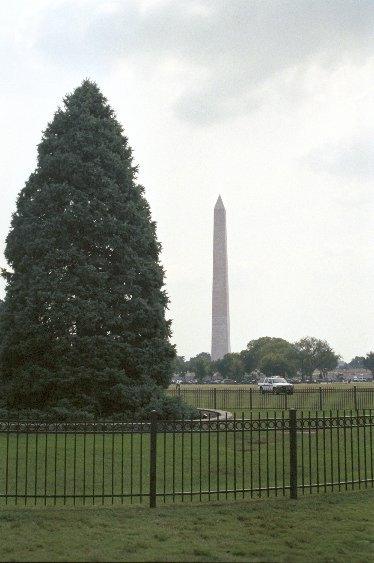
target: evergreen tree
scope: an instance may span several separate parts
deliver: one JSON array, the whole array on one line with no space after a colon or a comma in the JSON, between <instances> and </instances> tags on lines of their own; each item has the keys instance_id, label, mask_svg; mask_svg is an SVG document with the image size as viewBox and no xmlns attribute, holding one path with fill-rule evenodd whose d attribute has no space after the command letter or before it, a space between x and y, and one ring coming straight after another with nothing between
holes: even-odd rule
<instances>
[{"instance_id":1,"label":"evergreen tree","mask_svg":"<svg viewBox=\"0 0 374 563\"><path fill-rule=\"evenodd\" d=\"M81 411L105 416L125 412L144 412L152 403L167 401L160 390L169 384L175 352L169 341L171 323L164 318L169 298L163 289L164 273L159 261L160 248L142 187L136 182L136 168L133 164L131 149L112 110L96 85L86 79L64 102L45 131L38 147L38 165L19 195L6 246L6 256L12 272L2 272L7 282L5 301L1 310L0 362L6 407L74 412Z\"/></svg>"}]
</instances>

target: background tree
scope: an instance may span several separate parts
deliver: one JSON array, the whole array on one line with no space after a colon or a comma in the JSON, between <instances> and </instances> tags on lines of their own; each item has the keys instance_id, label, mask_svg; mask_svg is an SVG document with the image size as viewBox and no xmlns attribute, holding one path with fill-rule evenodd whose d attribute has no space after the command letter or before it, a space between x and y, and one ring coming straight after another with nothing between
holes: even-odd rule
<instances>
[{"instance_id":1,"label":"background tree","mask_svg":"<svg viewBox=\"0 0 374 563\"><path fill-rule=\"evenodd\" d=\"M350 368L357 369L364 368L365 357L357 356L356 356L345 366Z\"/></svg>"},{"instance_id":2,"label":"background tree","mask_svg":"<svg viewBox=\"0 0 374 563\"><path fill-rule=\"evenodd\" d=\"M240 352L240 354L244 367L244 372L249 375L252 371L256 369L256 363L254 355L248 350L246 349Z\"/></svg>"},{"instance_id":3,"label":"background tree","mask_svg":"<svg viewBox=\"0 0 374 563\"><path fill-rule=\"evenodd\" d=\"M293 344L281 338L267 337L262 337L258 339L250 341L247 346L247 351L252 356L255 367L268 375L283 375L291 378L295 376L299 367L298 360L298 354Z\"/></svg>"},{"instance_id":4,"label":"background tree","mask_svg":"<svg viewBox=\"0 0 374 563\"><path fill-rule=\"evenodd\" d=\"M238 353L227 353L222 359L218 360L213 363L213 370L219 372L224 379L231 379L239 383L243 381L243 379L245 372L245 366L242 355Z\"/></svg>"},{"instance_id":5,"label":"background tree","mask_svg":"<svg viewBox=\"0 0 374 563\"><path fill-rule=\"evenodd\" d=\"M369 352L366 356L364 360L364 367L369 370L370 370L373 376L374 376L374 352Z\"/></svg>"},{"instance_id":6,"label":"background tree","mask_svg":"<svg viewBox=\"0 0 374 563\"><path fill-rule=\"evenodd\" d=\"M156 239L155 226L141 186L136 181L136 173L127 139L107 102L95 84L86 80L64 102L45 131L38 147L38 165L20 193L7 240L5 255L13 271L4 273L7 284L1 319L0 359L4 399L8 408L51 409L57 413L81 411L91 414L109 415L126 412L142 412L154 404L167 401L161 390L169 385L175 351L169 340L171 323L165 319L168 298L163 288L164 273L159 261L160 245Z\"/></svg>"},{"instance_id":7,"label":"background tree","mask_svg":"<svg viewBox=\"0 0 374 563\"><path fill-rule=\"evenodd\" d=\"M179 376L183 378L187 372L187 363L185 360L184 356L178 356L178 355L174 358L172 366L172 371L173 375L175 375Z\"/></svg>"},{"instance_id":8,"label":"background tree","mask_svg":"<svg viewBox=\"0 0 374 563\"><path fill-rule=\"evenodd\" d=\"M295 347L298 353L300 370L303 379L310 378L315 370L319 370L322 377L328 371L334 369L338 363L339 357L333 350L327 342L313 337L306 337L295 343Z\"/></svg>"},{"instance_id":9,"label":"background tree","mask_svg":"<svg viewBox=\"0 0 374 563\"><path fill-rule=\"evenodd\" d=\"M210 353L203 352L192 358L187 362L188 371L193 372L198 382L201 383L212 375L213 370Z\"/></svg>"},{"instance_id":10,"label":"background tree","mask_svg":"<svg viewBox=\"0 0 374 563\"><path fill-rule=\"evenodd\" d=\"M270 352L261 357L259 367L260 371L267 376L281 376L291 378L295 375L295 366L286 356L279 354Z\"/></svg>"}]
</instances>

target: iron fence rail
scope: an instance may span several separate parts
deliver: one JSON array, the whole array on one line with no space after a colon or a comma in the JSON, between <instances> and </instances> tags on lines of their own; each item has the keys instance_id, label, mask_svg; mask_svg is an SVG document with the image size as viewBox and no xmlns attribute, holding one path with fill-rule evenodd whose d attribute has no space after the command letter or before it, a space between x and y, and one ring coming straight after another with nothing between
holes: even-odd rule
<instances>
[{"instance_id":1,"label":"iron fence rail","mask_svg":"<svg viewBox=\"0 0 374 563\"><path fill-rule=\"evenodd\" d=\"M374 411L366 409L355 411L351 410L320 412L273 411L245 414L222 420L213 419L162 421L153 416L151 423L42 423L30 421L0 422L0 505L79 505L148 503L154 507L158 501L164 503L261 497L288 496L295 498L299 494L374 487Z\"/></svg>"},{"instance_id":2,"label":"iron fence rail","mask_svg":"<svg viewBox=\"0 0 374 563\"><path fill-rule=\"evenodd\" d=\"M262 393L258 388L238 387L231 388L209 387L190 388L186 386L168 389L168 393L172 396L180 396L184 401L193 406L204 408L244 411L249 410L286 410L290 409L307 410L331 410L374 408L374 387L349 386L340 388L330 388L326 386L298 388L296 384L292 395L284 394Z\"/></svg>"}]
</instances>

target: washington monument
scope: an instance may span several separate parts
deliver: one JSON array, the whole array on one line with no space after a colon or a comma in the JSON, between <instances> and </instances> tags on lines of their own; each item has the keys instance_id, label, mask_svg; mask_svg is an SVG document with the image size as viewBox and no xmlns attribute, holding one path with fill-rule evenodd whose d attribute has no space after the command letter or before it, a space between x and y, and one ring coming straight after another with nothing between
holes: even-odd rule
<instances>
[{"instance_id":1,"label":"washington monument","mask_svg":"<svg viewBox=\"0 0 374 563\"><path fill-rule=\"evenodd\" d=\"M226 212L220 195L215 205L214 212L213 258L213 276L212 299L212 334L211 357L212 361L223 358L224 355L230 352L230 330L229 307L228 272L227 247L226 222Z\"/></svg>"}]
</instances>

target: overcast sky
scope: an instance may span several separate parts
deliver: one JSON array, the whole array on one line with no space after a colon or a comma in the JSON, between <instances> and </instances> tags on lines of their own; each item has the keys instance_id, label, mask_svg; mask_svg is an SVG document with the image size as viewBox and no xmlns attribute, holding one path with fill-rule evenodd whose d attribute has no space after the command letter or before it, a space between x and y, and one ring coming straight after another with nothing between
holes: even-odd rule
<instances>
[{"instance_id":1,"label":"overcast sky","mask_svg":"<svg viewBox=\"0 0 374 563\"><path fill-rule=\"evenodd\" d=\"M0 3L0 78L1 155L0 266L5 266L3 249L17 195L36 164L36 148L43 130L66 93L72 91L86 76L96 81L111 104L128 135L158 230L173 325L173 338L179 353L188 357L210 349L213 206L220 193L227 211L232 351L241 351L252 338L275 335L294 341L308 334L325 339L347 360L374 349L374 81L374 0L60 0L5 0Z\"/></svg>"}]
</instances>

